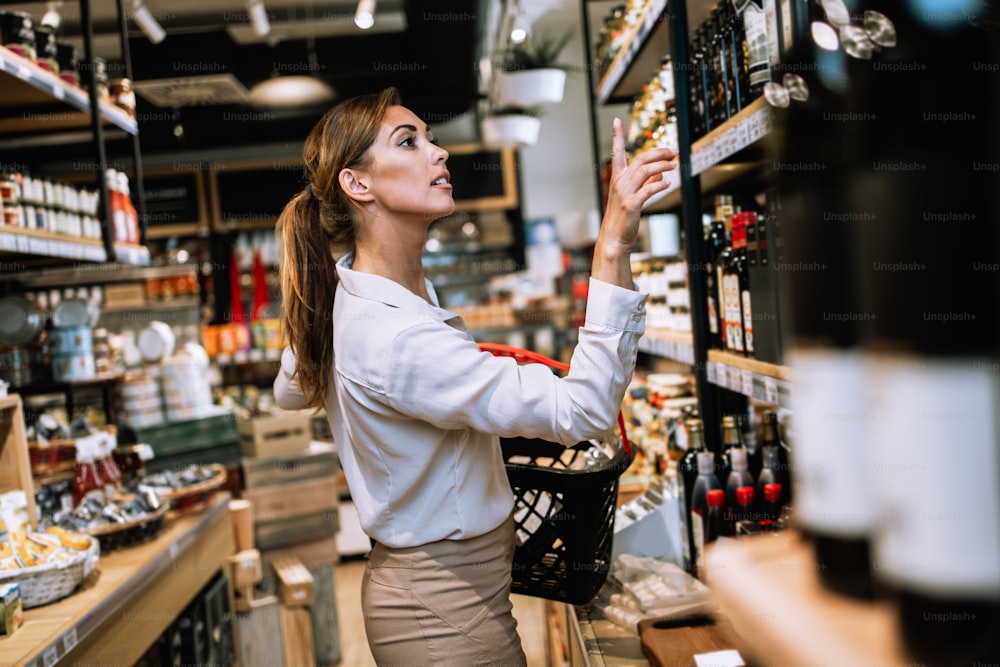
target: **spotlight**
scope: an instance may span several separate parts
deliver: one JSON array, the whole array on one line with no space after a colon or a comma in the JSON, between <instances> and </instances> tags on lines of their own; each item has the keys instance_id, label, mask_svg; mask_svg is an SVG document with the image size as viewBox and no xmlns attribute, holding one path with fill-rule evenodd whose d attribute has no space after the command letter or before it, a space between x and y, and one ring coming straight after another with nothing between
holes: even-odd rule
<instances>
[{"instance_id":1,"label":"spotlight","mask_svg":"<svg viewBox=\"0 0 1000 667\"><path fill-rule=\"evenodd\" d=\"M248 0L247 7L249 16L254 33L259 36L266 36L270 31L270 25L266 10L263 4L262 0Z\"/></svg>"},{"instance_id":2,"label":"spotlight","mask_svg":"<svg viewBox=\"0 0 1000 667\"><path fill-rule=\"evenodd\" d=\"M519 44L525 41L530 31L530 22L522 11L518 11L510 34L510 40L512 43Z\"/></svg>"},{"instance_id":3,"label":"spotlight","mask_svg":"<svg viewBox=\"0 0 1000 667\"><path fill-rule=\"evenodd\" d=\"M147 38L154 44L162 42L166 35L165 31L153 15L143 3L143 0L134 0L133 5L133 19Z\"/></svg>"},{"instance_id":4,"label":"spotlight","mask_svg":"<svg viewBox=\"0 0 1000 667\"><path fill-rule=\"evenodd\" d=\"M354 19L356 25L362 29L370 29L375 23L374 17L376 0L359 0Z\"/></svg>"},{"instance_id":5,"label":"spotlight","mask_svg":"<svg viewBox=\"0 0 1000 667\"><path fill-rule=\"evenodd\" d=\"M55 32L58 30L61 24L61 17L59 10L62 5L62 0L58 0L54 2L46 2L46 10L41 19L41 25L52 28Z\"/></svg>"}]
</instances>

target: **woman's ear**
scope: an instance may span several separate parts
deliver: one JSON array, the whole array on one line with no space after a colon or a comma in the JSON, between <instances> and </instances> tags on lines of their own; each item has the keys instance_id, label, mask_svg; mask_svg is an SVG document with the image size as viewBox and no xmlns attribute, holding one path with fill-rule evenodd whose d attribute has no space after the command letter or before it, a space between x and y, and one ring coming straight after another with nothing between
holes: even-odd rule
<instances>
[{"instance_id":1,"label":"woman's ear","mask_svg":"<svg viewBox=\"0 0 1000 667\"><path fill-rule=\"evenodd\" d=\"M350 168L345 168L340 171L339 176L339 183L341 188L347 196L356 201L361 203L365 203L373 201L373 196L367 185L367 174L358 170Z\"/></svg>"}]
</instances>

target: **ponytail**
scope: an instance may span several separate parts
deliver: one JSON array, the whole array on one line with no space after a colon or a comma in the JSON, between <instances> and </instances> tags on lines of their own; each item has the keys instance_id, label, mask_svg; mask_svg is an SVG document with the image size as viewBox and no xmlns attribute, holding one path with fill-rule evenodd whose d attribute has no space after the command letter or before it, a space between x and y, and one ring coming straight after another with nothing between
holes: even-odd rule
<instances>
[{"instance_id":1,"label":"ponytail","mask_svg":"<svg viewBox=\"0 0 1000 667\"><path fill-rule=\"evenodd\" d=\"M333 305L337 282L335 253L352 250L356 239L357 204L344 193L339 184L339 172L346 167L365 167L371 162L367 150L377 138L387 107L401 103L396 88L387 88L380 93L352 98L335 105L314 127L306 141L304 150L306 187L288 202L278 219L277 226L281 241L281 328L295 356L297 380L304 393L308 407L323 407L329 390L333 360Z\"/></svg>"}]
</instances>

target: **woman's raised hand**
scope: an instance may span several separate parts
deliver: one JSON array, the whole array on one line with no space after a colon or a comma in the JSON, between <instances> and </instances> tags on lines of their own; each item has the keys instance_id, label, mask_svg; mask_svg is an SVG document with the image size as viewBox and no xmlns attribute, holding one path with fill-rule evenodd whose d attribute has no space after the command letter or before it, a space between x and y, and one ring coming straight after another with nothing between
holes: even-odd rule
<instances>
[{"instance_id":1,"label":"woman's raised hand","mask_svg":"<svg viewBox=\"0 0 1000 667\"><path fill-rule=\"evenodd\" d=\"M629 255L638 235L639 221L643 205L652 196L667 189L669 185L662 177L663 173L677 168L676 151L666 148L658 148L642 152L635 156L630 165L626 159L624 133L621 120L615 117L613 124L612 151L612 169L607 204L595 250L593 277L628 288L632 287L631 269Z\"/></svg>"}]
</instances>

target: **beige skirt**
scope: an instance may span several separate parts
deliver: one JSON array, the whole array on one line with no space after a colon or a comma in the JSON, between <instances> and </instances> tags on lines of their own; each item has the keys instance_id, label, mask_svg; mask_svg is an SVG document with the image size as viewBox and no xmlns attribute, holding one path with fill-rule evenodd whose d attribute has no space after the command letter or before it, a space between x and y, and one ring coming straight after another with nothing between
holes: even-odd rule
<instances>
[{"instance_id":1,"label":"beige skirt","mask_svg":"<svg viewBox=\"0 0 1000 667\"><path fill-rule=\"evenodd\" d=\"M445 540L411 548L392 549L376 543L370 554L362 584L362 604L368 641L373 656L380 667L477 667L481 666L525 667L526 663L510 602L511 566L514 549L514 525L512 519L487 534L464 540Z\"/></svg>"}]
</instances>

